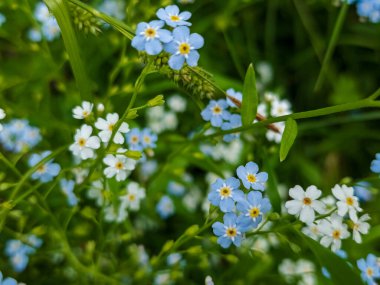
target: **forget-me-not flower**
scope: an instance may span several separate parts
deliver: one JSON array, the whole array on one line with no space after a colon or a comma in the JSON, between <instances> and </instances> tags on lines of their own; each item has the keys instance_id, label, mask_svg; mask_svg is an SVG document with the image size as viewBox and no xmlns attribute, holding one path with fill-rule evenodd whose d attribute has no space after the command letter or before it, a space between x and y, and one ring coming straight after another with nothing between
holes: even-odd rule
<instances>
[{"instance_id":1,"label":"forget-me-not flower","mask_svg":"<svg viewBox=\"0 0 380 285\"><path fill-rule=\"evenodd\" d=\"M234 210L235 202L245 198L243 191L239 190L240 182L239 180L233 177L229 178L225 180L218 178L211 186L212 191L208 194L208 200L215 206L219 206L222 212L230 212Z\"/></svg>"},{"instance_id":2,"label":"forget-me-not flower","mask_svg":"<svg viewBox=\"0 0 380 285\"><path fill-rule=\"evenodd\" d=\"M225 214L223 218L223 223L219 222L215 222L212 226L214 234L219 237L217 241L223 248L228 248L232 243L238 247L241 245L242 239L242 233L244 233L244 230L240 222L240 218L237 217L235 213L230 212Z\"/></svg>"},{"instance_id":3,"label":"forget-me-not flower","mask_svg":"<svg viewBox=\"0 0 380 285\"><path fill-rule=\"evenodd\" d=\"M146 148L155 148L156 146L157 136L156 134L152 132L152 130L148 128L144 128L141 132L141 142L143 147Z\"/></svg>"},{"instance_id":4,"label":"forget-me-not flower","mask_svg":"<svg viewBox=\"0 0 380 285\"><path fill-rule=\"evenodd\" d=\"M140 51L146 51L150 55L156 55L160 53L163 49L162 43L169 43L173 38L170 31L161 28L164 26L164 21L155 20L148 23L144 22L138 24L136 31L136 35L132 41L132 46Z\"/></svg>"},{"instance_id":5,"label":"forget-me-not flower","mask_svg":"<svg viewBox=\"0 0 380 285\"><path fill-rule=\"evenodd\" d=\"M58 175L61 169L60 165L52 162L54 160L49 160L51 161L46 162L38 167L36 171L30 176L34 180L39 180L44 183L48 182L53 180L54 177ZM45 151L40 154L32 154L28 162L29 166L32 167L37 164L51 153L51 151Z\"/></svg>"},{"instance_id":6,"label":"forget-me-not flower","mask_svg":"<svg viewBox=\"0 0 380 285\"><path fill-rule=\"evenodd\" d=\"M249 189L251 188L255 190L257 190L264 191L265 187L264 183L266 182L268 178L268 174L265 172L259 172L258 173L259 169L257 164L253 162L249 162L244 166L239 166L237 169L237 174L238 176L241 180L245 188Z\"/></svg>"},{"instance_id":7,"label":"forget-me-not flower","mask_svg":"<svg viewBox=\"0 0 380 285\"><path fill-rule=\"evenodd\" d=\"M242 93L234 90L233 88L228 88L230 89L226 90L227 98L227 102L230 107L237 108L238 106L232 101L235 100L241 103L242 101Z\"/></svg>"},{"instance_id":8,"label":"forget-me-not flower","mask_svg":"<svg viewBox=\"0 0 380 285\"><path fill-rule=\"evenodd\" d=\"M61 179L60 182L60 186L62 191L67 197L67 201L69 205L70 206L74 206L78 204L78 200L75 194L74 193L74 188L75 184L74 180Z\"/></svg>"},{"instance_id":9,"label":"forget-me-not flower","mask_svg":"<svg viewBox=\"0 0 380 285\"><path fill-rule=\"evenodd\" d=\"M165 195L165 196L162 197L156 206L156 210L159 215L162 219L166 219L174 214L175 210L175 207L173 202L170 197Z\"/></svg>"},{"instance_id":10,"label":"forget-me-not flower","mask_svg":"<svg viewBox=\"0 0 380 285\"><path fill-rule=\"evenodd\" d=\"M159 9L156 14L158 18L166 22L166 24L172 27L183 26L191 26L191 23L186 21L186 20L190 19L191 15L191 13L187 11L182 12L180 13L178 6L174 5L169 5L168 7L162 8Z\"/></svg>"},{"instance_id":11,"label":"forget-me-not flower","mask_svg":"<svg viewBox=\"0 0 380 285\"><path fill-rule=\"evenodd\" d=\"M192 67L197 66L198 61L200 56L197 50L198 49L204 46L204 40L202 36L196 33L190 34L190 29L185 26L179 26L173 30L173 40L164 46L165 50L171 54L171 56L168 63L171 68L175 70L180 70L185 62Z\"/></svg>"},{"instance_id":12,"label":"forget-me-not flower","mask_svg":"<svg viewBox=\"0 0 380 285\"><path fill-rule=\"evenodd\" d=\"M3 275L1 271L0 272L0 285L16 285L18 284L16 280L13 278L8 277L4 279L3 280Z\"/></svg>"},{"instance_id":13,"label":"forget-me-not flower","mask_svg":"<svg viewBox=\"0 0 380 285\"><path fill-rule=\"evenodd\" d=\"M202 118L206 121L210 121L212 126L217 127L221 127L223 123L223 120L229 120L231 114L226 110L228 106L227 101L223 99L219 99L221 100L210 100L209 104L206 107L201 113Z\"/></svg>"},{"instance_id":14,"label":"forget-me-not flower","mask_svg":"<svg viewBox=\"0 0 380 285\"><path fill-rule=\"evenodd\" d=\"M132 128L126 135L126 139L130 150L137 151L141 151L143 150L143 146L142 142L141 133L140 129L136 128Z\"/></svg>"},{"instance_id":15,"label":"forget-me-not flower","mask_svg":"<svg viewBox=\"0 0 380 285\"><path fill-rule=\"evenodd\" d=\"M271 209L271 205L268 199L263 197L261 192L254 191L250 191L247 195L247 199L240 200L237 204L237 208L243 215L241 222L244 226L246 230L253 228L256 228L260 224L262 220L263 214L267 213Z\"/></svg>"},{"instance_id":16,"label":"forget-me-not flower","mask_svg":"<svg viewBox=\"0 0 380 285\"><path fill-rule=\"evenodd\" d=\"M223 123L221 127L222 130L229 130L237 128L242 126L242 123L241 116L237 114L232 114L229 119L229 121ZM234 140L235 139L239 138L240 134L241 133L230 133L232 134L227 134L223 136L223 140L226 142L230 142Z\"/></svg>"},{"instance_id":17,"label":"forget-me-not flower","mask_svg":"<svg viewBox=\"0 0 380 285\"><path fill-rule=\"evenodd\" d=\"M368 285L373 285L377 284L374 279L380 277L380 268L378 262L377 264L377 259L375 255L371 254L369 254L366 259L361 259L357 261L357 265L361 272L361 276L363 280L363 281L367 282Z\"/></svg>"},{"instance_id":18,"label":"forget-me-not flower","mask_svg":"<svg viewBox=\"0 0 380 285\"><path fill-rule=\"evenodd\" d=\"M371 163L371 164L370 168L372 172L376 173L380 173L380 153L377 153L375 158Z\"/></svg>"}]
</instances>

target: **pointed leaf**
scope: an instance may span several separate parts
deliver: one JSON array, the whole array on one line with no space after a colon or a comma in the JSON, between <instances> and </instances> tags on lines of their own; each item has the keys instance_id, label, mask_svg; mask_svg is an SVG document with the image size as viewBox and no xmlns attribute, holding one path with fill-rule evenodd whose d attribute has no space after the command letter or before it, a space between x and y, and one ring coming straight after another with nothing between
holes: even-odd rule
<instances>
[{"instance_id":1,"label":"pointed leaf","mask_svg":"<svg viewBox=\"0 0 380 285\"><path fill-rule=\"evenodd\" d=\"M246 73L244 82L243 93L243 97L241 107L242 122L243 126L246 126L252 124L256 116L258 103L258 97L257 93L256 86L255 72L252 64L250 64Z\"/></svg>"},{"instance_id":2,"label":"pointed leaf","mask_svg":"<svg viewBox=\"0 0 380 285\"><path fill-rule=\"evenodd\" d=\"M286 121L285 129L282 138L280 148L280 162L284 161L294 142L297 135L298 130L297 128L297 124L295 120L289 117Z\"/></svg>"}]
</instances>

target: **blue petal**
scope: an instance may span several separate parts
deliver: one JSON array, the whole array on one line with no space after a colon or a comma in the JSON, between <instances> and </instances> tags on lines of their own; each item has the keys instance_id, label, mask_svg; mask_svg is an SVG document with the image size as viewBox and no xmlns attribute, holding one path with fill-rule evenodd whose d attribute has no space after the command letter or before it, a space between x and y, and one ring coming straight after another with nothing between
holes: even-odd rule
<instances>
[{"instance_id":1,"label":"blue petal","mask_svg":"<svg viewBox=\"0 0 380 285\"><path fill-rule=\"evenodd\" d=\"M231 226L235 224L237 216L236 215L236 214L229 212L231 213L226 213L223 218L224 224L227 226Z\"/></svg>"},{"instance_id":2,"label":"blue petal","mask_svg":"<svg viewBox=\"0 0 380 285\"><path fill-rule=\"evenodd\" d=\"M154 20L150 22L149 23L149 24L151 27L158 28L156 27L161 28L164 26L165 22L161 20Z\"/></svg>"},{"instance_id":3,"label":"blue petal","mask_svg":"<svg viewBox=\"0 0 380 285\"><path fill-rule=\"evenodd\" d=\"M170 67L174 70L180 70L182 67L185 61L185 58L181 55L172 55L170 58L168 63Z\"/></svg>"},{"instance_id":4,"label":"blue petal","mask_svg":"<svg viewBox=\"0 0 380 285\"><path fill-rule=\"evenodd\" d=\"M186 11L182 12L178 15L183 19L181 20L187 20L191 18L192 14L190 12Z\"/></svg>"},{"instance_id":5,"label":"blue petal","mask_svg":"<svg viewBox=\"0 0 380 285\"><path fill-rule=\"evenodd\" d=\"M259 192L254 191L250 191L247 196L247 199L252 206L256 206L260 204L262 199L262 194Z\"/></svg>"},{"instance_id":6,"label":"blue petal","mask_svg":"<svg viewBox=\"0 0 380 285\"><path fill-rule=\"evenodd\" d=\"M253 183L251 185L252 189L257 190L264 191L265 188L263 184L258 182Z\"/></svg>"},{"instance_id":7,"label":"blue petal","mask_svg":"<svg viewBox=\"0 0 380 285\"><path fill-rule=\"evenodd\" d=\"M224 225L220 222L215 222L212 226L214 234L217 236L219 236L224 235L225 231L225 229Z\"/></svg>"},{"instance_id":8,"label":"blue petal","mask_svg":"<svg viewBox=\"0 0 380 285\"><path fill-rule=\"evenodd\" d=\"M194 33L190 35L189 39L189 43L193 48L197 49L202 48L204 44L204 40L202 36L197 33Z\"/></svg>"},{"instance_id":9,"label":"blue petal","mask_svg":"<svg viewBox=\"0 0 380 285\"><path fill-rule=\"evenodd\" d=\"M166 7L165 10L168 13L166 14L174 15L178 15L179 13L179 9L177 5L170 5Z\"/></svg>"},{"instance_id":10,"label":"blue petal","mask_svg":"<svg viewBox=\"0 0 380 285\"><path fill-rule=\"evenodd\" d=\"M177 52L178 48L178 44L173 41L170 42L164 45L164 47L165 51L170 52L168 53L175 54Z\"/></svg>"},{"instance_id":11,"label":"blue petal","mask_svg":"<svg viewBox=\"0 0 380 285\"><path fill-rule=\"evenodd\" d=\"M159 54L162 50L163 48L161 42L157 39L152 39L154 40L147 41L145 44L145 48L146 52L150 55L155 55Z\"/></svg>"},{"instance_id":12,"label":"blue petal","mask_svg":"<svg viewBox=\"0 0 380 285\"><path fill-rule=\"evenodd\" d=\"M225 181L219 178L217 178L217 179L211 186L213 190L217 190L222 187L225 182Z\"/></svg>"},{"instance_id":13,"label":"blue petal","mask_svg":"<svg viewBox=\"0 0 380 285\"><path fill-rule=\"evenodd\" d=\"M219 116L212 116L211 119L211 125L215 127L220 127L222 125L223 121L221 117Z\"/></svg>"},{"instance_id":14,"label":"blue petal","mask_svg":"<svg viewBox=\"0 0 380 285\"><path fill-rule=\"evenodd\" d=\"M258 172L258 168L259 169L257 164L253 162L248 162L246 165L247 172L251 173L252 174L256 174Z\"/></svg>"},{"instance_id":15,"label":"blue petal","mask_svg":"<svg viewBox=\"0 0 380 285\"><path fill-rule=\"evenodd\" d=\"M236 171L238 177L244 182L245 179L246 181L246 170L244 166L239 166Z\"/></svg>"},{"instance_id":16,"label":"blue petal","mask_svg":"<svg viewBox=\"0 0 380 285\"><path fill-rule=\"evenodd\" d=\"M222 212L226 213L229 212L233 211L234 206L234 202L233 199L229 198L224 198L226 199L221 200L219 205Z\"/></svg>"},{"instance_id":17,"label":"blue petal","mask_svg":"<svg viewBox=\"0 0 380 285\"><path fill-rule=\"evenodd\" d=\"M208 199L212 205L217 206L219 206L220 201L220 197L218 193L219 192L213 191L208 194Z\"/></svg>"},{"instance_id":18,"label":"blue petal","mask_svg":"<svg viewBox=\"0 0 380 285\"><path fill-rule=\"evenodd\" d=\"M264 198L261 203L261 211L262 213L266 213L271 210L271 204L268 198Z\"/></svg>"},{"instance_id":19,"label":"blue petal","mask_svg":"<svg viewBox=\"0 0 380 285\"><path fill-rule=\"evenodd\" d=\"M235 246L240 247L242 241L242 237L240 236L236 236L233 242Z\"/></svg>"},{"instance_id":20,"label":"blue petal","mask_svg":"<svg viewBox=\"0 0 380 285\"><path fill-rule=\"evenodd\" d=\"M230 186L234 189L237 189L240 185L240 181L234 177L231 177L226 180L226 184Z\"/></svg>"},{"instance_id":21,"label":"blue petal","mask_svg":"<svg viewBox=\"0 0 380 285\"><path fill-rule=\"evenodd\" d=\"M17 281L15 279L11 278L7 277L9 278L7 278L0 284L5 285L17 285Z\"/></svg>"},{"instance_id":22,"label":"blue petal","mask_svg":"<svg viewBox=\"0 0 380 285\"><path fill-rule=\"evenodd\" d=\"M56 163L54 163L50 164L47 168L47 172L51 175L54 176L58 175L61 169L60 165Z\"/></svg>"},{"instance_id":23,"label":"blue petal","mask_svg":"<svg viewBox=\"0 0 380 285\"><path fill-rule=\"evenodd\" d=\"M362 271L366 271L367 265L364 259L361 259L357 261L357 265L360 270Z\"/></svg>"},{"instance_id":24,"label":"blue petal","mask_svg":"<svg viewBox=\"0 0 380 285\"><path fill-rule=\"evenodd\" d=\"M139 35L140 36L135 36L132 40L132 44L131 42L132 47L133 47L139 51L143 51L145 48L145 38L143 36Z\"/></svg>"},{"instance_id":25,"label":"blue petal","mask_svg":"<svg viewBox=\"0 0 380 285\"><path fill-rule=\"evenodd\" d=\"M245 200L245 195L243 191L239 190L234 190L232 194L233 197L232 197L234 201L239 202L243 200Z\"/></svg>"},{"instance_id":26,"label":"blue petal","mask_svg":"<svg viewBox=\"0 0 380 285\"><path fill-rule=\"evenodd\" d=\"M248 211L248 210L250 207L249 203L245 200L240 200L237 204L236 208L241 212L245 212Z\"/></svg>"},{"instance_id":27,"label":"blue petal","mask_svg":"<svg viewBox=\"0 0 380 285\"><path fill-rule=\"evenodd\" d=\"M160 8L156 13L156 15L159 19L164 20L166 20L167 16L167 14L164 8Z\"/></svg>"},{"instance_id":28,"label":"blue petal","mask_svg":"<svg viewBox=\"0 0 380 285\"><path fill-rule=\"evenodd\" d=\"M190 33L190 29L188 27L184 26L179 26L173 30L173 38L178 41L182 42L187 40L189 37Z\"/></svg>"},{"instance_id":29,"label":"blue petal","mask_svg":"<svg viewBox=\"0 0 380 285\"><path fill-rule=\"evenodd\" d=\"M201 113L202 118L206 121L210 121L211 117L212 117L212 114L210 110L208 109L204 109Z\"/></svg>"},{"instance_id":30,"label":"blue petal","mask_svg":"<svg viewBox=\"0 0 380 285\"><path fill-rule=\"evenodd\" d=\"M200 58L200 56L198 52L194 50L191 50L186 60L187 64L192 67L197 66L199 58Z\"/></svg>"},{"instance_id":31,"label":"blue petal","mask_svg":"<svg viewBox=\"0 0 380 285\"><path fill-rule=\"evenodd\" d=\"M256 177L258 181L262 182L266 182L268 178L268 174L265 172L261 172L257 174Z\"/></svg>"},{"instance_id":32,"label":"blue petal","mask_svg":"<svg viewBox=\"0 0 380 285\"><path fill-rule=\"evenodd\" d=\"M157 31L159 36L159 40L164 43L169 43L173 38L171 32L167 30L162 29Z\"/></svg>"},{"instance_id":33,"label":"blue petal","mask_svg":"<svg viewBox=\"0 0 380 285\"><path fill-rule=\"evenodd\" d=\"M226 248L228 248L231 244L232 243L231 239L226 237L220 236L217 241L219 245L220 243L221 247Z\"/></svg>"},{"instance_id":34,"label":"blue petal","mask_svg":"<svg viewBox=\"0 0 380 285\"><path fill-rule=\"evenodd\" d=\"M142 22L138 24L136 29L136 33L134 34L138 35L143 32L144 32L148 25L146 22Z\"/></svg>"}]
</instances>

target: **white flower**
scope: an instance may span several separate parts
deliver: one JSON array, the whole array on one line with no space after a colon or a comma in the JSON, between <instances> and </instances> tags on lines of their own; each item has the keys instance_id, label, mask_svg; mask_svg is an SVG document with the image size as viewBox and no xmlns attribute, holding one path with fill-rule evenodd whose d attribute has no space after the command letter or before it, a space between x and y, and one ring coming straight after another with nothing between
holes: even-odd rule
<instances>
[{"instance_id":1,"label":"white flower","mask_svg":"<svg viewBox=\"0 0 380 285\"><path fill-rule=\"evenodd\" d=\"M347 229L347 225L342 223L342 217L336 214L333 214L330 219L331 220L326 219L322 220L319 225L319 229L323 236L320 242L323 246L327 247L331 246L332 251L337 251L341 246L341 240L348 238L350 234Z\"/></svg>"},{"instance_id":2,"label":"white flower","mask_svg":"<svg viewBox=\"0 0 380 285\"><path fill-rule=\"evenodd\" d=\"M332 195L327 195L329 196L326 196L322 198L321 197L321 202L323 202L326 206L326 211L330 211L334 209L335 208L336 200Z\"/></svg>"},{"instance_id":3,"label":"white flower","mask_svg":"<svg viewBox=\"0 0 380 285\"><path fill-rule=\"evenodd\" d=\"M213 280L211 276L206 276L205 281L205 285L214 285L214 284Z\"/></svg>"},{"instance_id":4,"label":"white flower","mask_svg":"<svg viewBox=\"0 0 380 285\"><path fill-rule=\"evenodd\" d=\"M98 119L95 124L95 127L102 131L99 132L99 137L101 138L102 142L107 142L110 140L113 130L119 119L119 115L116 113L111 113L106 115L106 120L102 118L98 118ZM121 134L129 132L129 127L127 123L123 122L120 126L115 135L113 139L113 142L117 144L123 144L124 142L124 136Z\"/></svg>"},{"instance_id":5,"label":"white flower","mask_svg":"<svg viewBox=\"0 0 380 285\"><path fill-rule=\"evenodd\" d=\"M6 115L3 109L0 108L0 120L4 119ZM0 126L0 131L2 131L3 127L1 123Z\"/></svg>"},{"instance_id":6,"label":"white flower","mask_svg":"<svg viewBox=\"0 0 380 285\"><path fill-rule=\"evenodd\" d=\"M323 193L314 186L310 186L304 191L302 187L297 185L289 190L289 196L295 200L287 201L285 205L287 209L289 214L294 215L299 215L301 221L309 224L313 222L315 218L315 211L321 214L325 212L325 206L322 202L317 200L321 195Z\"/></svg>"},{"instance_id":7,"label":"white flower","mask_svg":"<svg viewBox=\"0 0 380 285\"><path fill-rule=\"evenodd\" d=\"M341 185L335 185L333 189L332 190L334 196L339 200L336 204L338 208L338 214L342 217L344 217L347 213L348 212L350 219L353 220L357 218L357 212L363 211L362 210L359 206L358 198L354 195L354 188L350 187L348 187L345 185L339 186Z\"/></svg>"},{"instance_id":8,"label":"white flower","mask_svg":"<svg viewBox=\"0 0 380 285\"><path fill-rule=\"evenodd\" d=\"M182 97L178 95L173 95L175 96L170 97L168 101L168 104L171 109L176 112L184 112L186 109L186 100L182 98Z\"/></svg>"},{"instance_id":9,"label":"white flower","mask_svg":"<svg viewBox=\"0 0 380 285\"><path fill-rule=\"evenodd\" d=\"M79 156L80 156L81 159L85 160L89 158L93 158L94 156L94 149L98 149L100 146L100 142L99 138L95 136L91 136L92 132L92 127L88 125L83 125L81 128L76 130L76 135L75 133L74 140L75 141L71 146L70 144L69 150L73 152L74 155Z\"/></svg>"},{"instance_id":10,"label":"white flower","mask_svg":"<svg viewBox=\"0 0 380 285\"><path fill-rule=\"evenodd\" d=\"M361 234L367 234L369 230L370 226L366 221L370 220L370 216L367 214L365 214L358 219L356 216L355 219L352 219L353 224L352 229L353 227L353 238L355 242L360 243L362 242Z\"/></svg>"},{"instance_id":11,"label":"white flower","mask_svg":"<svg viewBox=\"0 0 380 285\"><path fill-rule=\"evenodd\" d=\"M266 133L266 137L268 141L272 141L278 143L280 143L282 139L282 137L285 127L285 123L283 122L279 122L273 124L279 131L280 132L276 132L270 129L268 129Z\"/></svg>"},{"instance_id":12,"label":"white flower","mask_svg":"<svg viewBox=\"0 0 380 285\"><path fill-rule=\"evenodd\" d=\"M80 184L87 178L89 171L87 168L78 168L80 167L72 169L72 173L74 174L75 178L75 182L76 184Z\"/></svg>"},{"instance_id":13,"label":"white flower","mask_svg":"<svg viewBox=\"0 0 380 285\"><path fill-rule=\"evenodd\" d=\"M125 206L121 204L118 208L115 208L114 205L111 204L104 209L104 213L105 217L104 217L107 222L115 222L120 223L124 221L127 217L128 216L128 212L126 210Z\"/></svg>"},{"instance_id":14,"label":"white flower","mask_svg":"<svg viewBox=\"0 0 380 285\"><path fill-rule=\"evenodd\" d=\"M104 188L104 186L101 180L97 180L93 182L91 187L87 193L87 197L91 199L95 199L95 203L100 207L104 205L108 204L110 193L109 194L110 191L106 188Z\"/></svg>"},{"instance_id":15,"label":"white flower","mask_svg":"<svg viewBox=\"0 0 380 285\"><path fill-rule=\"evenodd\" d=\"M73 117L76 119L84 119L88 117L91 113L93 108L93 104L87 101L83 101L82 104L82 106L77 106L72 110L73 112Z\"/></svg>"},{"instance_id":16,"label":"white flower","mask_svg":"<svg viewBox=\"0 0 380 285\"><path fill-rule=\"evenodd\" d=\"M108 167L104 169L104 173L107 178L111 178L115 176L117 181L121 181L125 180L127 176L130 172L131 170L135 169L136 161L132 159L128 158L124 155L116 155L108 154L103 160L103 161ZM126 151L127 150L119 148L117 152L119 153L126 152Z\"/></svg>"},{"instance_id":17,"label":"white flower","mask_svg":"<svg viewBox=\"0 0 380 285\"><path fill-rule=\"evenodd\" d=\"M284 99L285 100L273 100L271 106L271 114L274 118L275 117L286 115L291 113L291 106L289 101Z\"/></svg>"},{"instance_id":18,"label":"white flower","mask_svg":"<svg viewBox=\"0 0 380 285\"><path fill-rule=\"evenodd\" d=\"M145 199L145 189L139 186L139 184L135 182L130 182L127 187L127 194L123 196L120 197L120 199L124 205L134 211L135 211L139 210L140 206L140 202L144 197Z\"/></svg>"},{"instance_id":19,"label":"white flower","mask_svg":"<svg viewBox=\"0 0 380 285\"><path fill-rule=\"evenodd\" d=\"M318 240L321 235L319 228L319 221L315 221L317 222L310 224L306 227L302 228L302 232L309 237L315 240Z\"/></svg>"}]
</instances>

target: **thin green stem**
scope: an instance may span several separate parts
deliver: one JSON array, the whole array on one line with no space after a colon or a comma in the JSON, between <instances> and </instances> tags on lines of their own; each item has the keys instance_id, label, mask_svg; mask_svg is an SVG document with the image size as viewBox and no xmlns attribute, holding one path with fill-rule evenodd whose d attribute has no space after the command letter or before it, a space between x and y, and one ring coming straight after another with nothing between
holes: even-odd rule
<instances>
[{"instance_id":1,"label":"thin green stem","mask_svg":"<svg viewBox=\"0 0 380 285\"><path fill-rule=\"evenodd\" d=\"M323 60L321 69L315 86L314 91L319 91L322 86L325 74L328 69L330 61L336 46L339 36L345 20L349 6L347 2L344 2L341 7L337 20L334 27L332 35L330 39L329 43L325 56Z\"/></svg>"}]
</instances>

